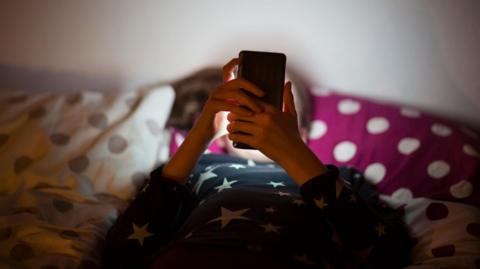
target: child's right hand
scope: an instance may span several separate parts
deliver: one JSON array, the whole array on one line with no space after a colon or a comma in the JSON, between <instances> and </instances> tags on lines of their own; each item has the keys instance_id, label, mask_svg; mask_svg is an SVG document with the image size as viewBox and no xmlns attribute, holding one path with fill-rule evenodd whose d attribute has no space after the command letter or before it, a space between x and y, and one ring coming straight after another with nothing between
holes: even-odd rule
<instances>
[{"instance_id":1,"label":"child's right hand","mask_svg":"<svg viewBox=\"0 0 480 269\"><path fill-rule=\"evenodd\" d=\"M215 126L214 122L216 113L223 111L227 111L246 116L251 116L255 113L259 113L263 111L262 106L255 99L248 95L245 91L249 92L256 96L260 97L266 94L254 84L244 79L238 78L233 78L233 71L238 63L238 59L234 58L223 67L224 84L221 85L212 92L204 106L200 115L193 128L206 140L210 141L215 136Z\"/></svg>"}]
</instances>

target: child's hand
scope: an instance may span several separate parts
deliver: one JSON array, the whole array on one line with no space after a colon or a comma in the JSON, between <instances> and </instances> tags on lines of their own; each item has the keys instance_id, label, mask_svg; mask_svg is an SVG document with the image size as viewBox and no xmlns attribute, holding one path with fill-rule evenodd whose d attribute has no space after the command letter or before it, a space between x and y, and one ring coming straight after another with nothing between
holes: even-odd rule
<instances>
[{"instance_id":1,"label":"child's hand","mask_svg":"<svg viewBox=\"0 0 480 269\"><path fill-rule=\"evenodd\" d=\"M248 116L241 115L234 112L228 114L227 118L230 122L227 126L227 130L230 132L228 136L232 141L245 143L254 147L259 150L265 155L283 167L299 185L303 184L306 180L325 172L325 167L305 144L301 137L298 126L297 117L291 86L291 82L287 82L284 88L284 107L282 111L267 103L258 100L263 108L263 112Z\"/></svg>"},{"instance_id":2,"label":"child's hand","mask_svg":"<svg viewBox=\"0 0 480 269\"><path fill-rule=\"evenodd\" d=\"M247 117L252 116L254 112L257 113L261 112L263 109L260 101L248 95L245 91L259 97L264 95L264 92L255 85L248 81L240 78L233 79L233 70L238 63L238 59L234 58L223 67L224 79L224 83L213 91L210 95L194 127L196 129L202 134L203 138L208 140L212 139L215 134L215 130L214 121L216 113L222 111L229 111L239 115Z\"/></svg>"}]
</instances>

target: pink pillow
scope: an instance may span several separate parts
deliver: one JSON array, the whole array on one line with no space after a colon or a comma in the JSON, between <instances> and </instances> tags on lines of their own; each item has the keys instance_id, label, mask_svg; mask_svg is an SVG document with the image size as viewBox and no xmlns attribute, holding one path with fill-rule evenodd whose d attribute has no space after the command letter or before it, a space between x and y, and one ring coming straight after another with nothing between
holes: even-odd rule
<instances>
[{"instance_id":1,"label":"pink pillow","mask_svg":"<svg viewBox=\"0 0 480 269\"><path fill-rule=\"evenodd\" d=\"M331 92L327 94L323 93L313 96L313 118L308 145L323 162L343 166L352 166L365 173L366 178L375 185L379 192L403 200L407 200L418 197L426 197L439 200L456 201L480 206L480 183L479 134L468 128L442 118L430 115L413 108L373 101L367 99L344 94ZM187 132L173 129L170 147L170 157L174 154ZM206 152L225 154L226 151L220 141L216 140L210 144Z\"/></svg>"},{"instance_id":2,"label":"pink pillow","mask_svg":"<svg viewBox=\"0 0 480 269\"><path fill-rule=\"evenodd\" d=\"M352 166L364 172L369 181L374 184L379 192L406 200L416 197L426 197L439 200L457 201L480 206L480 183L479 134L470 129L445 119L427 114L416 109L372 101L367 99L339 93L324 93L313 96L314 115L309 138L309 146L324 163Z\"/></svg>"}]
</instances>

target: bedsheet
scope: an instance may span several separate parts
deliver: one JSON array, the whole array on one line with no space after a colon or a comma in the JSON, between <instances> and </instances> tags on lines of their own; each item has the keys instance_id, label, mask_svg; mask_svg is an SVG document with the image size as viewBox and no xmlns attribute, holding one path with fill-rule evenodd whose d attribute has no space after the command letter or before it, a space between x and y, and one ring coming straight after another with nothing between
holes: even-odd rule
<instances>
[{"instance_id":1,"label":"bedsheet","mask_svg":"<svg viewBox=\"0 0 480 269\"><path fill-rule=\"evenodd\" d=\"M119 211L127 204L133 193L153 168L168 157L168 130L163 129L174 98L174 92L170 85L153 89L130 92L85 92L63 93L49 92L33 93L13 91L0 91L0 268L99 268L100 249L105 233L116 218Z\"/></svg>"}]
</instances>

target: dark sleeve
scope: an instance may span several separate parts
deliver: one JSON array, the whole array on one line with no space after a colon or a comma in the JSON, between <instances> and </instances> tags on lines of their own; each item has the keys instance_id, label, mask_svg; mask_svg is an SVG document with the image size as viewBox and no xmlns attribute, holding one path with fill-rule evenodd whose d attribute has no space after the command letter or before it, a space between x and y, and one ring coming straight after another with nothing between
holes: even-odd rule
<instances>
[{"instance_id":1,"label":"dark sleeve","mask_svg":"<svg viewBox=\"0 0 480 269\"><path fill-rule=\"evenodd\" d=\"M301 193L305 201L311 206L313 211L327 218L335 228L342 240L352 252L364 257L362 260L368 264L369 268L402 268L410 263L410 243L408 230L402 221L400 217L395 214L385 214L377 209L379 208L369 204L346 184L342 182L342 188L337 190L336 181L340 180L338 170L335 166L327 165L328 172L319 176L312 178L301 186Z\"/></svg>"},{"instance_id":2,"label":"dark sleeve","mask_svg":"<svg viewBox=\"0 0 480 269\"><path fill-rule=\"evenodd\" d=\"M169 242L176 231L190 213L196 203L196 198L188 188L181 184L167 178L161 177L162 165L150 174L150 179L127 208L118 218L110 229L107 234L103 252L103 260L104 268L148 268L153 261L155 253Z\"/></svg>"}]
</instances>

